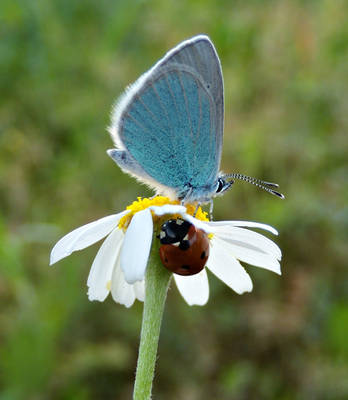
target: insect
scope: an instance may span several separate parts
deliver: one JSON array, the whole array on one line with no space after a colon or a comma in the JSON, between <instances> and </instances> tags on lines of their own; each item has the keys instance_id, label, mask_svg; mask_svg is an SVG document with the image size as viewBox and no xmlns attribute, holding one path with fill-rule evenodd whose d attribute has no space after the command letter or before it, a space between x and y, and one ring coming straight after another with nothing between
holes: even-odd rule
<instances>
[{"instance_id":1,"label":"insect","mask_svg":"<svg viewBox=\"0 0 348 400\"><path fill-rule=\"evenodd\" d=\"M197 228L189 222L179 218L168 220L162 225L159 237L161 245L159 251L161 260L164 266L169 270L180 275L193 275L198 273L205 267L209 254L209 239L207 235L204 231Z\"/></svg>"},{"instance_id":2,"label":"insect","mask_svg":"<svg viewBox=\"0 0 348 400\"><path fill-rule=\"evenodd\" d=\"M238 173L224 174L219 172L223 138L224 102L223 77L219 58L211 40L206 35L199 35L181 43L171 50L148 71L126 90L114 107L112 113L112 123L109 130L116 148L108 150L109 156L118 164L120 168L155 189L156 193L181 200L182 204L197 202L198 204L210 202L212 212L212 198L227 191L236 179L247 181L283 199L283 195L274 190L279 185L252 178Z\"/></svg>"}]
</instances>

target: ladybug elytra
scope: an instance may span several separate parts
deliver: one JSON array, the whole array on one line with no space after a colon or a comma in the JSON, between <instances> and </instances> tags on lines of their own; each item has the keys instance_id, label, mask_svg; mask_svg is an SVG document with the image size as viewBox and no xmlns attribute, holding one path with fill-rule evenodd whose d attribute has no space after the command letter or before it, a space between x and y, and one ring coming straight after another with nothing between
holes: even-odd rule
<instances>
[{"instance_id":1,"label":"ladybug elytra","mask_svg":"<svg viewBox=\"0 0 348 400\"><path fill-rule=\"evenodd\" d=\"M180 275L193 275L199 273L204 267L209 256L209 239L206 233L202 230L198 229L191 223L179 218L168 220L162 225L159 237L161 244L159 251L161 260L164 266L169 270Z\"/></svg>"}]
</instances>

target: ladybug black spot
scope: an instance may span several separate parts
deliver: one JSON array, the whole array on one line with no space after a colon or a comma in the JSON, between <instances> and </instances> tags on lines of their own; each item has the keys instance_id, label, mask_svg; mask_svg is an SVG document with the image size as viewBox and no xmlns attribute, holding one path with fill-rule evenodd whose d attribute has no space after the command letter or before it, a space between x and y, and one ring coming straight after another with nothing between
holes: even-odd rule
<instances>
[{"instance_id":1,"label":"ladybug black spot","mask_svg":"<svg viewBox=\"0 0 348 400\"><path fill-rule=\"evenodd\" d=\"M190 268L190 266L188 265L182 265L181 268L185 270L189 270Z\"/></svg>"},{"instance_id":2,"label":"ladybug black spot","mask_svg":"<svg viewBox=\"0 0 348 400\"><path fill-rule=\"evenodd\" d=\"M164 261L167 263L168 263L168 259L166 257Z\"/></svg>"},{"instance_id":3,"label":"ladybug black spot","mask_svg":"<svg viewBox=\"0 0 348 400\"><path fill-rule=\"evenodd\" d=\"M206 253L204 250L201 254L200 258L203 259L206 257Z\"/></svg>"}]
</instances>

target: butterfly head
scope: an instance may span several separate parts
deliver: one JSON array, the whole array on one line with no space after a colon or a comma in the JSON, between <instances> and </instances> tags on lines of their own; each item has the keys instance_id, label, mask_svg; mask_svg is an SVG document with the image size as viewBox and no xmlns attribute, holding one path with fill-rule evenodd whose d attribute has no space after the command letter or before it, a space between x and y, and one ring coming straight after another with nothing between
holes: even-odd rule
<instances>
[{"instance_id":1,"label":"butterfly head","mask_svg":"<svg viewBox=\"0 0 348 400\"><path fill-rule=\"evenodd\" d=\"M220 176L217 180L217 185L214 197L220 195L224 194L227 190L229 190L234 182L234 180L228 180L223 177L225 176Z\"/></svg>"}]
</instances>

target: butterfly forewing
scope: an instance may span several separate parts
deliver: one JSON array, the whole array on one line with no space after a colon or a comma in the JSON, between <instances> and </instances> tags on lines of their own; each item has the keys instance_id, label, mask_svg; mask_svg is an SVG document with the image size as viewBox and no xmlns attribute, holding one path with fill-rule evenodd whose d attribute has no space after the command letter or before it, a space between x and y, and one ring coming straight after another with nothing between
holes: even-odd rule
<instances>
[{"instance_id":1,"label":"butterfly forewing","mask_svg":"<svg viewBox=\"0 0 348 400\"><path fill-rule=\"evenodd\" d=\"M127 92L116 107L114 111L111 133L118 148L128 153L123 159L132 160L119 166L146 181L151 177L151 184L156 187L156 183L172 189L178 193L183 193L189 183L193 191L197 188L213 183L216 179L220 162L223 130L223 87L220 63L210 39L204 36L199 36L183 43L171 51L150 70L141 77Z\"/></svg>"}]
</instances>

